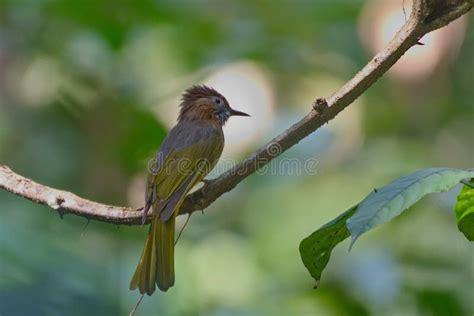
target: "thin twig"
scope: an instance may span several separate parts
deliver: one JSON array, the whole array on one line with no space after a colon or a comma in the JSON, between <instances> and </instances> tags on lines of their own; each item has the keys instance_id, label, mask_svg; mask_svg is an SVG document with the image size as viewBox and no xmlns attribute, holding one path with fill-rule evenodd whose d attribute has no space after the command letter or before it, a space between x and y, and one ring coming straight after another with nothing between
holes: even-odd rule
<instances>
[{"instance_id":1,"label":"thin twig","mask_svg":"<svg viewBox=\"0 0 474 316\"><path fill-rule=\"evenodd\" d=\"M87 219L87 221L83 228L81 232L80 237L81 238L84 236L86 229L89 225L90 223L90 219Z\"/></svg>"},{"instance_id":2,"label":"thin twig","mask_svg":"<svg viewBox=\"0 0 474 316\"><path fill-rule=\"evenodd\" d=\"M129 314L129 316L134 316L140 304L144 297L144 294L141 295L141 296L134 307Z\"/></svg>"},{"instance_id":3,"label":"thin twig","mask_svg":"<svg viewBox=\"0 0 474 316\"><path fill-rule=\"evenodd\" d=\"M182 234L190 219L191 215L192 214L189 214L186 220L177 237L175 243L175 247L178 242L181 236L181 234Z\"/></svg>"},{"instance_id":4,"label":"thin twig","mask_svg":"<svg viewBox=\"0 0 474 316\"><path fill-rule=\"evenodd\" d=\"M406 1L402 0L402 8L404 16L405 23L407 21L407 17L405 7L405 2Z\"/></svg>"}]
</instances>

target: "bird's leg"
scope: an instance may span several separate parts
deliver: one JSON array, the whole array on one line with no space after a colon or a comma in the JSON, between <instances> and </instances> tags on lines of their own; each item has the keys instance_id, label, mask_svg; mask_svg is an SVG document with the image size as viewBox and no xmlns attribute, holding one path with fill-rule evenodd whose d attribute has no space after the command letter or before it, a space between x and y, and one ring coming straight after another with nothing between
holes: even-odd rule
<instances>
[{"instance_id":1,"label":"bird's leg","mask_svg":"<svg viewBox=\"0 0 474 316\"><path fill-rule=\"evenodd\" d=\"M146 200L145 206L142 208L140 209L143 210L142 223L142 225L144 225L146 221L148 213L151 207L155 202L157 197L156 194L156 186L153 184L151 187L151 191L152 191L148 198Z\"/></svg>"},{"instance_id":2,"label":"bird's leg","mask_svg":"<svg viewBox=\"0 0 474 316\"><path fill-rule=\"evenodd\" d=\"M151 199L148 199L146 202L145 206L141 209L143 209L142 221L142 225L144 225L146 221L149 209L151 208L152 203Z\"/></svg>"},{"instance_id":3,"label":"bird's leg","mask_svg":"<svg viewBox=\"0 0 474 316\"><path fill-rule=\"evenodd\" d=\"M212 180L206 179L202 179L201 182L203 182L204 186L201 188L203 193L207 192L206 191L206 186L212 183L214 181Z\"/></svg>"}]
</instances>

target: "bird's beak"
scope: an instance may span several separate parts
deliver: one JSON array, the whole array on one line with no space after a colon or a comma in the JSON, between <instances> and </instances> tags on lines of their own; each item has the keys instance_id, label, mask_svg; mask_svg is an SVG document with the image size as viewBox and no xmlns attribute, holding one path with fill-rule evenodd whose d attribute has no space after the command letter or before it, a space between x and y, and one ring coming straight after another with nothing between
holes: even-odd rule
<instances>
[{"instance_id":1,"label":"bird's beak","mask_svg":"<svg viewBox=\"0 0 474 316\"><path fill-rule=\"evenodd\" d=\"M230 112L231 116L245 116L250 117L250 115L246 113L232 109L230 109Z\"/></svg>"}]
</instances>

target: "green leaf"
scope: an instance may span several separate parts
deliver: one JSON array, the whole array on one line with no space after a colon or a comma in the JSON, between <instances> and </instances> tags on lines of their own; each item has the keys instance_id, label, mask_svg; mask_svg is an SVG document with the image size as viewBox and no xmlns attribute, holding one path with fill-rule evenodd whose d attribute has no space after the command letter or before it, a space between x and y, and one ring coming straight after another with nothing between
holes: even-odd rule
<instances>
[{"instance_id":1,"label":"green leaf","mask_svg":"<svg viewBox=\"0 0 474 316\"><path fill-rule=\"evenodd\" d=\"M446 191L450 189L463 179L474 177L474 169L431 168L418 171L410 175L399 178L391 183L369 194L359 205L354 215L347 220L347 226L352 235L352 240L351 247L360 235L380 224L386 223L406 209L410 207L424 196L431 193Z\"/></svg>"},{"instance_id":2,"label":"green leaf","mask_svg":"<svg viewBox=\"0 0 474 316\"><path fill-rule=\"evenodd\" d=\"M457 198L457 201L454 207L456 217L456 221L459 229L465 236L469 241L474 241L474 179L471 179L469 183L472 186L464 185L460 193Z\"/></svg>"},{"instance_id":3,"label":"green leaf","mask_svg":"<svg viewBox=\"0 0 474 316\"><path fill-rule=\"evenodd\" d=\"M346 220L353 215L358 206L354 206L330 222L326 224L306 238L301 241L299 249L302 260L311 275L316 281L315 289L318 286L320 281L322 272L328 263L332 251L335 246L350 236L350 233L346 226Z\"/></svg>"},{"instance_id":4,"label":"green leaf","mask_svg":"<svg viewBox=\"0 0 474 316\"><path fill-rule=\"evenodd\" d=\"M351 208L301 241L299 249L302 260L311 275L317 282L315 288L319 285L322 272L328 264L331 253L335 246L347 238L352 234L352 241L351 246L360 235L379 224L385 223L411 206L424 196L430 193L445 191L450 189L463 179L474 177L474 169L431 168L420 170L408 176L402 177L383 187L371 193L359 204ZM458 225L467 238L472 241L474 237L474 189L466 185L458 197L458 201L455 207Z\"/></svg>"}]
</instances>

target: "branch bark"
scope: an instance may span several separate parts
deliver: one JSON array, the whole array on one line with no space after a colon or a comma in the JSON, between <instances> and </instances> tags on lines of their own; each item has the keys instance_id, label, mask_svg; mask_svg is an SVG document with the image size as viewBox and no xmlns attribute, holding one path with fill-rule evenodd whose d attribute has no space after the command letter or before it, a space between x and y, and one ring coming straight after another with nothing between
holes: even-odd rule
<instances>
[{"instance_id":1,"label":"branch bark","mask_svg":"<svg viewBox=\"0 0 474 316\"><path fill-rule=\"evenodd\" d=\"M417 44L420 38L427 33L444 26L470 11L474 5L474 0L414 0L411 15L407 21L384 50L379 53L358 73L342 87L327 99L319 98L314 102L312 110L298 122L257 150L250 156L217 178L209 181L202 188L186 197L179 214L190 214L195 211L205 209L223 194L230 191L244 179L310 134L335 117L355 100L396 63L409 48ZM141 224L142 211L126 207L119 207L102 204L81 198L70 192L54 189L34 182L15 173L5 166L0 166L0 188L39 204L46 205L56 210L61 214L72 214L88 218L116 224Z\"/></svg>"}]
</instances>

